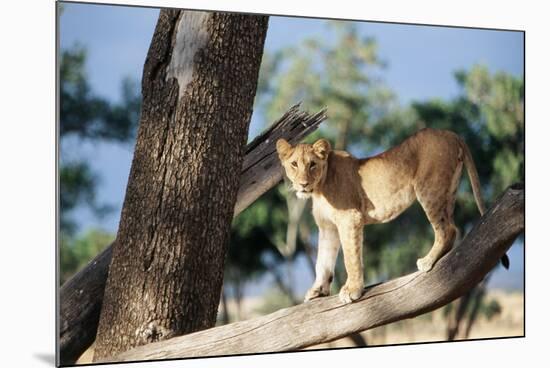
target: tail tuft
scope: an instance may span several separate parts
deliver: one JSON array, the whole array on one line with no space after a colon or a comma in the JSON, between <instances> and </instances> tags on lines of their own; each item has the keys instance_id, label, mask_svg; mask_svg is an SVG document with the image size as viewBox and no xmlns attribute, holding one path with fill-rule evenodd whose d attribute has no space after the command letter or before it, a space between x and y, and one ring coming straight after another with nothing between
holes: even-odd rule
<instances>
[{"instance_id":1,"label":"tail tuft","mask_svg":"<svg viewBox=\"0 0 550 368\"><path fill-rule=\"evenodd\" d=\"M508 270L510 265L509 257L505 254L501 257L501 263L506 270Z\"/></svg>"}]
</instances>

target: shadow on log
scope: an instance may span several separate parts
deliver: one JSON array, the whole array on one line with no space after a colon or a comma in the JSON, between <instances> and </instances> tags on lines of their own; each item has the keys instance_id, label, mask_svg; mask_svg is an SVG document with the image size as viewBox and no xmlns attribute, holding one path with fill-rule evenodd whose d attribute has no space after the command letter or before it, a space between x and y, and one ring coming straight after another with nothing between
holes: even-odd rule
<instances>
[{"instance_id":1,"label":"shadow on log","mask_svg":"<svg viewBox=\"0 0 550 368\"><path fill-rule=\"evenodd\" d=\"M458 298L479 283L498 262L524 228L524 192L522 184L508 188L474 227L471 232L427 273L417 272L383 283L367 287L362 298L352 304L342 305L337 296L318 299L293 307L282 309L269 315L206 330L139 347L126 352L108 361L131 361L271 352L292 351L318 344L335 340L351 334L419 315L436 309Z\"/></svg>"},{"instance_id":2,"label":"shadow on log","mask_svg":"<svg viewBox=\"0 0 550 368\"><path fill-rule=\"evenodd\" d=\"M59 337L60 361L62 365L74 364L80 355L92 344L95 339L112 252L112 244L61 287L59 294L59 308L60 312L59 329ZM326 117L324 109L313 115L300 110L298 104L293 106L277 121L247 145L241 176L240 186L235 207L235 217L263 194L282 180L282 174L274 143L282 137L294 143L298 142L315 130Z\"/></svg>"}]
</instances>

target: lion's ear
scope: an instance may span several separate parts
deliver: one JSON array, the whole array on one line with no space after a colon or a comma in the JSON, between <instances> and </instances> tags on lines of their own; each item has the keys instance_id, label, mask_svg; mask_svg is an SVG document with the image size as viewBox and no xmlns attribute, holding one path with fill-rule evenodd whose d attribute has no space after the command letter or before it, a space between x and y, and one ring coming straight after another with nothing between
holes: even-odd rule
<instances>
[{"instance_id":1,"label":"lion's ear","mask_svg":"<svg viewBox=\"0 0 550 368\"><path fill-rule=\"evenodd\" d=\"M319 139L312 145L315 155L319 157L320 159L325 160L326 160L331 150L331 146L329 142L325 139Z\"/></svg>"},{"instance_id":2,"label":"lion's ear","mask_svg":"<svg viewBox=\"0 0 550 368\"><path fill-rule=\"evenodd\" d=\"M282 138L277 140L276 145L276 149L278 154L281 161L285 159L291 154L292 150L292 146L284 139Z\"/></svg>"}]
</instances>

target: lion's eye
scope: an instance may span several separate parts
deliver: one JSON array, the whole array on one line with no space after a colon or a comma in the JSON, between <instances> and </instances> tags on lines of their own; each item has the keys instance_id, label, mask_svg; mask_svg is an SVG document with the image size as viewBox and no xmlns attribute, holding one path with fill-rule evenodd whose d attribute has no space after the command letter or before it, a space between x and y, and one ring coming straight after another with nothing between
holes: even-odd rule
<instances>
[{"instance_id":1,"label":"lion's eye","mask_svg":"<svg viewBox=\"0 0 550 368\"><path fill-rule=\"evenodd\" d=\"M312 170L316 167L316 163L315 162L311 162L310 165L310 170Z\"/></svg>"},{"instance_id":2,"label":"lion's eye","mask_svg":"<svg viewBox=\"0 0 550 368\"><path fill-rule=\"evenodd\" d=\"M297 168L297 163L298 162L295 161L291 162L292 167Z\"/></svg>"}]
</instances>

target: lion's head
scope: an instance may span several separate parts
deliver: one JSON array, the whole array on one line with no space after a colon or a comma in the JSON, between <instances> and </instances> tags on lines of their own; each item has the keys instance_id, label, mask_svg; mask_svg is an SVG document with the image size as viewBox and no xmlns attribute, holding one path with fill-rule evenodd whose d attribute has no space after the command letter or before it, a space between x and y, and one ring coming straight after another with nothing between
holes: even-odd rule
<instances>
[{"instance_id":1,"label":"lion's head","mask_svg":"<svg viewBox=\"0 0 550 368\"><path fill-rule=\"evenodd\" d=\"M294 147L284 139L278 139L276 147L281 163L285 170L287 176L290 180L298 198L309 198L313 192L324 178L326 174L327 166L327 161L331 148L330 144L326 139L321 139L312 144L299 144Z\"/></svg>"}]
</instances>

